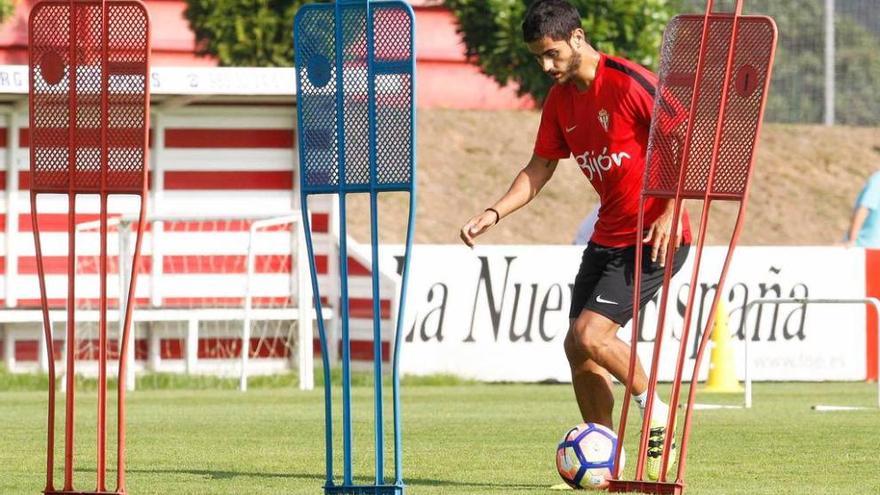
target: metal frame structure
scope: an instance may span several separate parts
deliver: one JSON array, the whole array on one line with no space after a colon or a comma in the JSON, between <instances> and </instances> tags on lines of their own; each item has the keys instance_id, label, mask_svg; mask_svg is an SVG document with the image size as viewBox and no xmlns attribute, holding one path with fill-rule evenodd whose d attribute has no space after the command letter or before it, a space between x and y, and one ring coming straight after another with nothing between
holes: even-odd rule
<instances>
[{"instance_id":1,"label":"metal frame structure","mask_svg":"<svg viewBox=\"0 0 880 495\"><path fill-rule=\"evenodd\" d=\"M802 305L813 304L871 304L880 315L880 298L872 297L864 298L846 298L842 299L824 298L813 299L809 298L763 298L750 301L743 309L743 321L747 321L749 315L755 306L767 304L798 304ZM698 410L741 409L750 409L753 404L753 380L751 372L751 363L749 351L750 345L750 339L746 338L743 342L743 356L744 382L743 403L739 405L731 404L696 403L693 407ZM816 411L825 412L872 409L880 409L880 382L877 383L877 407L848 406L816 404L811 408ZM877 322L877 330L880 331L880 322Z\"/></svg>"},{"instance_id":2,"label":"metal frame structure","mask_svg":"<svg viewBox=\"0 0 880 495\"><path fill-rule=\"evenodd\" d=\"M795 298L777 299L767 298L750 301L743 309L743 321L747 321L748 315L753 307L765 304L798 304L802 305L811 304L868 304L874 307L875 311L880 315L880 298L874 297L839 299L819 298ZM750 339L746 338L744 344L745 377L744 408L751 408L753 404L752 378L750 373L749 344ZM813 406L814 411L835 411L869 409L868 407L852 406L839 406L818 404ZM880 379L878 382L877 407L872 409L880 408ZM880 322L878 322L878 331L880 331ZM877 349L880 351L880 344Z\"/></svg>"},{"instance_id":3,"label":"metal frame structure","mask_svg":"<svg viewBox=\"0 0 880 495\"><path fill-rule=\"evenodd\" d=\"M304 243L300 214L296 212L285 213L279 212L274 215L215 215L193 214L169 215L149 215L143 220L150 234L150 253L153 264L150 274L152 308L141 309L134 322L188 321L187 341L194 347L200 321L211 321L238 320L243 322L241 345L244 350L250 338L250 329L254 321L296 320L298 325L297 342L311 342L314 310L310 305L311 297L311 287L304 267L308 265L304 249L299 249ZM162 258L165 254L159 239L167 222L188 222L215 221L242 221L250 223L246 255L245 292L241 311L229 307L217 308L209 307L185 310L179 308L161 309L162 296L158 282L162 277ZM297 293L297 308L252 308L253 279L255 275L256 235L260 230L280 227L291 224L291 255L295 261L292 266L297 271L290 274L290 294ZM132 271L127 261L132 258L130 236L133 224L136 230L139 217L122 215L108 219L108 227L117 227L119 258L126 263L119 279L119 293L126 297ZM301 345L297 350L300 390L312 390L314 386L312 345ZM249 357L242 353L239 359L240 366L239 389L246 392L249 373ZM76 224L77 233L99 230L101 224L100 220ZM128 392L135 389L133 367L128 367L126 379ZM134 360L134 347L129 345L127 359ZM124 313L119 313L120 328L124 323ZM325 317L331 318L333 313L325 312ZM21 315L23 310L12 310ZM188 365L187 372L193 371ZM82 316L92 316L81 312Z\"/></svg>"},{"instance_id":4,"label":"metal frame structure","mask_svg":"<svg viewBox=\"0 0 880 495\"><path fill-rule=\"evenodd\" d=\"M248 381L248 365L250 354L251 325L253 317L252 286L255 269L255 240L257 232L262 229L290 225L294 230L291 234L292 258L296 260L294 268L296 274L291 281L291 294L297 292L297 309L299 314L297 319L298 363L299 389L311 391L314 387L312 343L312 309L308 302L311 298L311 287L299 268L308 262L301 247L304 236L300 215L287 215L255 221L250 225L246 266L246 283L242 339L240 382L239 389L246 392Z\"/></svg>"},{"instance_id":5,"label":"metal frame structure","mask_svg":"<svg viewBox=\"0 0 880 495\"><path fill-rule=\"evenodd\" d=\"M108 350L107 327L107 290L108 256L107 249L108 197L115 194L140 196L140 219L132 266L137 267L144 228L148 180L150 20L143 3L133 0L48 0L36 4L31 11L29 21L29 76L31 191L30 201L45 335L48 353L49 377L48 432L46 494L125 493L125 379L118 380L117 455L117 484L112 493L106 486L106 427ZM75 249L76 197L87 194L100 196L100 278L99 361L96 489L90 493L74 489L74 408L76 351L75 284ZM64 483L62 490L55 490L54 475L55 360L44 265L40 241L37 198L41 194L65 194L68 198L67 315L65 441ZM118 365L120 377L125 377L137 270L133 270L126 303Z\"/></svg>"},{"instance_id":6,"label":"metal frame structure","mask_svg":"<svg viewBox=\"0 0 880 495\"><path fill-rule=\"evenodd\" d=\"M404 494L399 381L399 354L415 215L415 81L414 16L411 6L402 0L339 0L334 4L308 4L299 9L294 22L300 173L301 207L321 346L325 397L326 475L324 490L326 494ZM351 461L354 452L351 399L351 357L349 328L348 251L346 228L346 196L359 193L369 194L370 203L373 309L373 349L375 448L375 480L373 485L355 485ZM394 481L388 484L385 474L381 314L379 286L378 217L378 195L387 192L403 192L409 195L408 223L392 360L394 463ZM341 485L336 483L333 465L332 401L328 341L325 329L311 234L308 197L320 194L338 195L339 221L339 319L341 330L343 472Z\"/></svg>"},{"instance_id":7,"label":"metal frame structure","mask_svg":"<svg viewBox=\"0 0 880 495\"><path fill-rule=\"evenodd\" d=\"M733 13L715 13L715 0L707 0L704 16L677 16L670 24L665 34L645 176L639 211L634 267L642 267L646 201L650 198L673 200L672 233L676 232L682 219L684 199L703 200L703 205L690 287L697 287L711 203L715 201L739 201L740 207L707 321L695 359L685 415L677 474L674 481L666 481L670 450L674 437L682 376L696 290L689 290L672 388L659 481L644 480L650 418L652 413L665 323L665 318L659 318L649 376L648 397L642 426L634 480L621 480L619 462L622 452L633 382L629 380L621 414L615 468L609 491L683 494L688 442L699 366L709 340L723 285L743 224L758 138L770 82L777 35L775 23L769 17L742 16L743 0L737 0ZM637 354L640 308L641 268L634 270L634 296L631 349L628 376L634 376ZM659 315L666 315L675 246L675 235L669 235ZM682 136L669 131L669 127L681 128L683 109L687 109L686 130ZM749 39L756 34L764 37L759 40Z\"/></svg>"}]
</instances>

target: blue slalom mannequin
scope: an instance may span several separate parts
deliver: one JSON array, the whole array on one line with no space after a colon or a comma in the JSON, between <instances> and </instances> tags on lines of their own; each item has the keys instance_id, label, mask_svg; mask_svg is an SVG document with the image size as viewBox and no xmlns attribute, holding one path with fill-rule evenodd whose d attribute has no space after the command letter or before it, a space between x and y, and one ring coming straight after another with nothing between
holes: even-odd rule
<instances>
[{"instance_id":1,"label":"blue slalom mannequin","mask_svg":"<svg viewBox=\"0 0 880 495\"><path fill-rule=\"evenodd\" d=\"M297 96L297 126L300 169L301 205L322 356L325 397L326 494L403 494L402 453L399 381L399 357L415 212L415 76L414 17L411 7L402 0L340 0L333 4L308 4L298 10L294 25ZM355 193L370 194L373 313L373 337L375 424L375 484L355 485L352 471L353 443L351 400L351 369L346 221L346 195ZM342 425L343 463L342 484L337 484L333 467L332 401L328 346L314 256L307 200L309 195L338 194L340 219L339 234L340 298L338 310L341 325L342 369ZM394 480L389 484L385 478L381 315L379 283L378 195L383 192L409 192L409 209L399 306L392 359L392 376L394 447Z\"/></svg>"}]
</instances>

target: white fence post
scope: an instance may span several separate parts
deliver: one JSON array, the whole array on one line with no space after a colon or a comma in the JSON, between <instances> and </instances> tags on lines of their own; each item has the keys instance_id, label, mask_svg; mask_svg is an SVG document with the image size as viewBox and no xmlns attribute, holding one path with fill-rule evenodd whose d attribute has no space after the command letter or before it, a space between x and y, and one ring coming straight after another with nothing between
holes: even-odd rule
<instances>
[{"instance_id":1,"label":"white fence post","mask_svg":"<svg viewBox=\"0 0 880 495\"><path fill-rule=\"evenodd\" d=\"M824 26L825 42L825 55L824 59L825 73L825 98L824 125L831 126L835 125L836 81L835 58L835 0L825 0L825 22Z\"/></svg>"},{"instance_id":2,"label":"white fence post","mask_svg":"<svg viewBox=\"0 0 880 495\"><path fill-rule=\"evenodd\" d=\"M6 208L5 253L6 260L5 267L5 306L9 308L17 306L18 269L17 264L18 252L17 245L19 226L19 215L18 192L19 187L18 164L19 134L20 130L18 109L16 105L7 116L7 142L5 162L6 174Z\"/></svg>"},{"instance_id":3,"label":"white fence post","mask_svg":"<svg viewBox=\"0 0 880 495\"><path fill-rule=\"evenodd\" d=\"M195 372L198 359L198 332L199 320L195 319L188 320L187 328L185 358L185 369L187 374L191 375Z\"/></svg>"},{"instance_id":4,"label":"white fence post","mask_svg":"<svg viewBox=\"0 0 880 495\"><path fill-rule=\"evenodd\" d=\"M299 389L304 390L314 390L313 316L314 316L312 287L310 281L308 254L305 248L305 238L304 225L301 221L297 223L294 239L295 256L299 316L297 321L299 347L298 352L299 376Z\"/></svg>"},{"instance_id":5,"label":"white fence post","mask_svg":"<svg viewBox=\"0 0 880 495\"><path fill-rule=\"evenodd\" d=\"M130 284L132 266L130 238L131 228L131 222L126 220L120 220L117 231L119 250L118 255L119 285L119 295L118 334L119 348L121 349L127 301ZM117 378L126 381L126 390L135 391L135 370L136 324L132 320L130 331L130 340L126 357L129 364L126 369L126 376Z\"/></svg>"},{"instance_id":6,"label":"white fence post","mask_svg":"<svg viewBox=\"0 0 880 495\"><path fill-rule=\"evenodd\" d=\"M153 372L159 371L161 358L161 339L159 335L151 325L148 340L148 369Z\"/></svg>"},{"instance_id":7,"label":"white fence post","mask_svg":"<svg viewBox=\"0 0 880 495\"><path fill-rule=\"evenodd\" d=\"M10 324L6 323L3 327L4 336L3 343L3 349L4 363L7 371L11 372L14 371L15 363L15 348L12 330L10 328Z\"/></svg>"}]
</instances>

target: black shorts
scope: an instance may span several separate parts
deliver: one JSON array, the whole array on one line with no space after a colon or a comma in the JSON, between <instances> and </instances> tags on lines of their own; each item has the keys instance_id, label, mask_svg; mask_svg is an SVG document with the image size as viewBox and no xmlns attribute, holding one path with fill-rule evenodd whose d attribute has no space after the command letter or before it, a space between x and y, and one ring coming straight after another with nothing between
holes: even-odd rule
<instances>
[{"instance_id":1,"label":"black shorts","mask_svg":"<svg viewBox=\"0 0 880 495\"><path fill-rule=\"evenodd\" d=\"M572 319L577 318L585 308L602 315L623 326L631 319L633 311L633 267L635 259L635 246L621 247L606 247L590 242L584 252L578 273L575 279L569 316ZM652 262L650 257L652 246L645 245L643 251L640 308L653 298L663 283L664 269L658 262ZM682 245L674 254L673 274L677 273L685 263L689 252L690 245Z\"/></svg>"}]
</instances>

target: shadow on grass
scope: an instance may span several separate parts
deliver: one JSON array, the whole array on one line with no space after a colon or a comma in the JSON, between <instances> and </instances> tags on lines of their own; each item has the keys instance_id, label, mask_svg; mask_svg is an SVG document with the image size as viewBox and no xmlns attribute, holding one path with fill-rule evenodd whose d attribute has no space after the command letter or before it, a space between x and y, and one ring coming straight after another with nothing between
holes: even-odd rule
<instances>
[{"instance_id":1,"label":"shadow on grass","mask_svg":"<svg viewBox=\"0 0 880 495\"><path fill-rule=\"evenodd\" d=\"M271 479L276 478L298 480L309 480L314 481L316 485L323 486L324 476L319 474L297 473L283 473L249 472L200 469L126 469L127 473L161 474L202 476L212 480L226 480L241 477ZM444 487L442 486L465 488L469 487L476 488L503 488L513 490L528 490L546 488L548 485L517 483L488 483L406 477L405 486ZM370 485L374 484L374 478L366 476L358 476L353 480L360 485ZM95 469L76 469L77 472L95 472Z\"/></svg>"}]
</instances>

